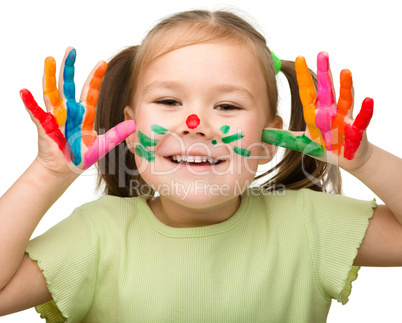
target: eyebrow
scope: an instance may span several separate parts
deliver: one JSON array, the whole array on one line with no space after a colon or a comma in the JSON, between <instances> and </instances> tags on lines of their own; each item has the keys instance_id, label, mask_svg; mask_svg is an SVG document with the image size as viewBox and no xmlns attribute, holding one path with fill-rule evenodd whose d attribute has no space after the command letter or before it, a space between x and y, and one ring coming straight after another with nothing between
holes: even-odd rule
<instances>
[{"instance_id":1,"label":"eyebrow","mask_svg":"<svg viewBox=\"0 0 402 323\"><path fill-rule=\"evenodd\" d=\"M220 93L227 93L240 92L255 101L255 97L249 90L244 87L239 85L222 83L217 85L218 86L213 87L213 91ZM147 85L143 91L143 95L155 89L173 89L178 88L180 89L184 87L184 85L177 81L155 81L148 85Z\"/></svg>"}]
</instances>

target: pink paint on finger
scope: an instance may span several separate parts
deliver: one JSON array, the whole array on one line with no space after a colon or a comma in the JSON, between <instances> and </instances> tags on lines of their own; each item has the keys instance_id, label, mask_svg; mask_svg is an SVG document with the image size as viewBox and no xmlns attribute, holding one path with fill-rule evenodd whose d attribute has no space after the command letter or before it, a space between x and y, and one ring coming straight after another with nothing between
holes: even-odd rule
<instances>
[{"instance_id":1,"label":"pink paint on finger","mask_svg":"<svg viewBox=\"0 0 402 323\"><path fill-rule=\"evenodd\" d=\"M29 90L23 88L20 92L20 96L26 107L32 114L35 119L37 119L41 126L44 130L47 135L58 145L58 147L63 153L67 161L72 161L73 157L70 152L70 150L66 139L62 132L60 131L59 126L54 115L49 112L45 112L37 103Z\"/></svg>"},{"instance_id":2,"label":"pink paint on finger","mask_svg":"<svg viewBox=\"0 0 402 323\"><path fill-rule=\"evenodd\" d=\"M84 165L83 169L87 169L122 141L127 138L130 134L134 133L136 129L136 125L133 120L129 120L120 123L102 135L97 137L94 142L92 146L90 146L84 156Z\"/></svg>"},{"instance_id":3,"label":"pink paint on finger","mask_svg":"<svg viewBox=\"0 0 402 323\"><path fill-rule=\"evenodd\" d=\"M332 106L335 102L333 90L333 86L331 76L329 72L329 58L328 54L324 52L320 52L317 57L317 87L318 99L321 105L328 106Z\"/></svg>"},{"instance_id":4,"label":"pink paint on finger","mask_svg":"<svg viewBox=\"0 0 402 323\"><path fill-rule=\"evenodd\" d=\"M349 160L353 159L356 152L359 147L362 140L364 132L367 128L371 120L373 113L373 108L374 104L373 99L367 98L363 101L361 110L354 121L353 125L348 124L345 128L345 148L344 157Z\"/></svg>"},{"instance_id":5,"label":"pink paint on finger","mask_svg":"<svg viewBox=\"0 0 402 323\"><path fill-rule=\"evenodd\" d=\"M324 141L326 146L326 150L331 151L333 150L332 143L333 145L332 130L332 121L337 111L336 107L319 107L316 111L316 117L315 121L317 126L320 130Z\"/></svg>"}]
</instances>

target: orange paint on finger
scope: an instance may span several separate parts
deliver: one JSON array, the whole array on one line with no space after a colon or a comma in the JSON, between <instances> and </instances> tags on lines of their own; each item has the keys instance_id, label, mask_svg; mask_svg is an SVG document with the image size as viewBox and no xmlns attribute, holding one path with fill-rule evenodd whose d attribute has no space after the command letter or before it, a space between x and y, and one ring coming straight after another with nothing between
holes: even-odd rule
<instances>
[{"instance_id":1,"label":"orange paint on finger","mask_svg":"<svg viewBox=\"0 0 402 323\"><path fill-rule=\"evenodd\" d=\"M101 86L102 80L107 68L107 63L103 61L95 71L92 78L89 83L89 87L88 91L86 95L86 108L85 115L82 126L82 136L84 144L88 147L92 146L95 141L97 136L95 131L93 129L93 125L95 117L95 107L98 99L100 86Z\"/></svg>"},{"instance_id":2,"label":"orange paint on finger","mask_svg":"<svg viewBox=\"0 0 402 323\"><path fill-rule=\"evenodd\" d=\"M345 117L347 113L351 107L353 102L352 88L353 84L352 77L352 73L348 70L346 69L341 71L340 78L340 94L337 106L337 113Z\"/></svg>"},{"instance_id":3,"label":"orange paint on finger","mask_svg":"<svg viewBox=\"0 0 402 323\"><path fill-rule=\"evenodd\" d=\"M50 103L53 108L53 115L54 115L58 125L61 126L65 124L67 116L67 112L65 106L63 102L60 98L59 92L56 86L56 63L53 57L47 57L45 60L45 74L44 95L46 95Z\"/></svg>"},{"instance_id":4,"label":"orange paint on finger","mask_svg":"<svg viewBox=\"0 0 402 323\"><path fill-rule=\"evenodd\" d=\"M308 128L311 138L316 141L319 137L320 146L326 147L322 137L320 130L318 129L315 121L316 117L316 104L317 96L315 87L308 68L304 57L300 56L295 59L295 65L297 80L299 87L299 94L303 107L304 119Z\"/></svg>"}]
</instances>

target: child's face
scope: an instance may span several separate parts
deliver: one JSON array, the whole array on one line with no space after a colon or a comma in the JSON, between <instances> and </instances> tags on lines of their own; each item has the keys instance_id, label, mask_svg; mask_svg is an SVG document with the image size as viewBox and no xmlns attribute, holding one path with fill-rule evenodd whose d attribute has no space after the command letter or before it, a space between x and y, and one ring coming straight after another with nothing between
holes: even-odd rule
<instances>
[{"instance_id":1,"label":"child's face","mask_svg":"<svg viewBox=\"0 0 402 323\"><path fill-rule=\"evenodd\" d=\"M266 149L261 143L262 128L273 125L268 115L269 109L265 82L256 60L248 46L231 44L215 44L210 43L187 46L173 51L158 58L151 63L140 76L134 100L134 109L126 109L126 113L137 122L137 131L134 139L136 164L144 180L158 191L162 196L167 195L183 204L204 207L235 198L252 182L258 165L267 154Z\"/></svg>"}]
</instances>

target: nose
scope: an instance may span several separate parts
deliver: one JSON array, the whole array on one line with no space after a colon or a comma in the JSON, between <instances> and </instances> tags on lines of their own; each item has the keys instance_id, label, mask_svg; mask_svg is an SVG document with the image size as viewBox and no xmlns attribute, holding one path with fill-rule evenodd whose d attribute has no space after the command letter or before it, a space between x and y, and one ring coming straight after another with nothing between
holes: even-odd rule
<instances>
[{"instance_id":1,"label":"nose","mask_svg":"<svg viewBox=\"0 0 402 323\"><path fill-rule=\"evenodd\" d=\"M186 120L186 124L188 128L193 129L197 128L200 123L200 121L199 117L195 114L190 114Z\"/></svg>"},{"instance_id":2,"label":"nose","mask_svg":"<svg viewBox=\"0 0 402 323\"><path fill-rule=\"evenodd\" d=\"M185 121L185 125L183 125L182 134L189 134L198 135L203 137L207 135L206 132L206 123L201 121L197 114L190 114Z\"/></svg>"}]
</instances>

